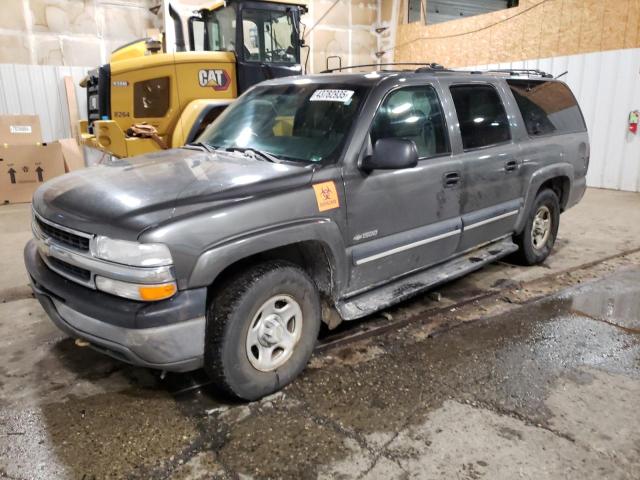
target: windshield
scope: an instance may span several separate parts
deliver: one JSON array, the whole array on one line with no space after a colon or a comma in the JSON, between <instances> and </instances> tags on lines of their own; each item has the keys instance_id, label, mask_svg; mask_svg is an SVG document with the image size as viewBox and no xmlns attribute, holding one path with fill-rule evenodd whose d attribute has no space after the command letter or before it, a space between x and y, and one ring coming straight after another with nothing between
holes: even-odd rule
<instances>
[{"instance_id":1,"label":"windshield","mask_svg":"<svg viewBox=\"0 0 640 480\"><path fill-rule=\"evenodd\" d=\"M202 18L196 17L192 17L189 22L190 34L191 50L196 51L224 51L235 52L235 42L236 14L233 6L228 6L210 12L202 11Z\"/></svg>"},{"instance_id":2,"label":"windshield","mask_svg":"<svg viewBox=\"0 0 640 480\"><path fill-rule=\"evenodd\" d=\"M267 152L281 159L317 163L331 163L337 159L368 91L367 87L335 84L295 84L293 85L263 86L252 89L227 108L221 116L205 130L198 140L217 148L255 149Z\"/></svg>"}]
</instances>

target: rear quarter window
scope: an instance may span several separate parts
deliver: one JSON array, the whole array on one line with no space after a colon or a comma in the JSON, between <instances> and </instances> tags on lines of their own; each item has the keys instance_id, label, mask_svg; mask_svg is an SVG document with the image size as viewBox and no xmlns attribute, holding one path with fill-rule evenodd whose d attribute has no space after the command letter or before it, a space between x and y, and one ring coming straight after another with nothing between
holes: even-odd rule
<instances>
[{"instance_id":1,"label":"rear quarter window","mask_svg":"<svg viewBox=\"0 0 640 480\"><path fill-rule=\"evenodd\" d=\"M545 135L584 132L586 128L582 114L573 94L567 86L561 82L530 80L506 80L514 96L523 118L529 136L541 136Z\"/></svg>"}]
</instances>

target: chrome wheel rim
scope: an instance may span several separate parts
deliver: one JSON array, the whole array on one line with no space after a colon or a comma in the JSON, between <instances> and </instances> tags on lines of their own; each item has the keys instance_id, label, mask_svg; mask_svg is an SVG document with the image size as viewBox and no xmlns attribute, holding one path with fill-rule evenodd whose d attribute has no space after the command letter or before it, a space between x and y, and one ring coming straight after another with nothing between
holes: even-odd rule
<instances>
[{"instance_id":1,"label":"chrome wheel rim","mask_svg":"<svg viewBox=\"0 0 640 480\"><path fill-rule=\"evenodd\" d=\"M246 353L251 365L259 371L268 372L278 368L288 361L301 337L303 317L300 305L290 295L275 295L262 304L253 318L249 327L246 340Z\"/></svg>"},{"instance_id":2,"label":"chrome wheel rim","mask_svg":"<svg viewBox=\"0 0 640 480\"><path fill-rule=\"evenodd\" d=\"M551 212L548 207L543 205L538 208L534 217L531 232L531 239L533 247L538 250L543 248L546 244L549 238L551 230Z\"/></svg>"}]
</instances>

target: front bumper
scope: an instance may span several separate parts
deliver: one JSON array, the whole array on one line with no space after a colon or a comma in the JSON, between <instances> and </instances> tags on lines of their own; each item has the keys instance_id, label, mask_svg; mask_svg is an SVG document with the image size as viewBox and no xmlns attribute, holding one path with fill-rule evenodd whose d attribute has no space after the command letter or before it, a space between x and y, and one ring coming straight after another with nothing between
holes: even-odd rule
<instances>
[{"instance_id":1,"label":"front bumper","mask_svg":"<svg viewBox=\"0 0 640 480\"><path fill-rule=\"evenodd\" d=\"M200 289L181 291L170 299L150 304L120 298L87 288L70 281L50 270L42 260L35 242L31 239L25 248L24 254L25 264L30 276L33 292L53 322L62 330L71 336L88 341L92 348L131 364L170 371L190 371L201 367L203 363L205 326L206 289Z\"/></svg>"}]
</instances>

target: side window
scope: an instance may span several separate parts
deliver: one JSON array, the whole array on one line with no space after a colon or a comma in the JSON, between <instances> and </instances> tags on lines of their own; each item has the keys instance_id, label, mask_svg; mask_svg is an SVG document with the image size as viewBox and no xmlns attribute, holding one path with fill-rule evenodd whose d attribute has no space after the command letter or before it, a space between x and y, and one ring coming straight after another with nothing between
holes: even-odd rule
<instances>
[{"instance_id":1,"label":"side window","mask_svg":"<svg viewBox=\"0 0 640 480\"><path fill-rule=\"evenodd\" d=\"M134 83L134 118L155 118L164 117L169 107L170 100L169 83L169 77L162 77Z\"/></svg>"},{"instance_id":2,"label":"side window","mask_svg":"<svg viewBox=\"0 0 640 480\"><path fill-rule=\"evenodd\" d=\"M374 118L370 134L373 146L377 140L383 138L397 138L413 140L417 146L419 157L423 158L448 153L450 149L444 117L441 105L436 92L431 86L404 87L387 95Z\"/></svg>"},{"instance_id":3,"label":"side window","mask_svg":"<svg viewBox=\"0 0 640 480\"><path fill-rule=\"evenodd\" d=\"M495 88L489 85L473 84L475 85L453 85L450 89L460 126L463 146L465 150L483 147L502 143L510 140L511 136L507 116L503 105L498 93Z\"/></svg>"},{"instance_id":4,"label":"side window","mask_svg":"<svg viewBox=\"0 0 640 480\"><path fill-rule=\"evenodd\" d=\"M532 136L578 132L585 131L586 127L579 107L573 95L567 86L560 82L525 80L507 80L519 108L522 114L528 134Z\"/></svg>"}]
</instances>

